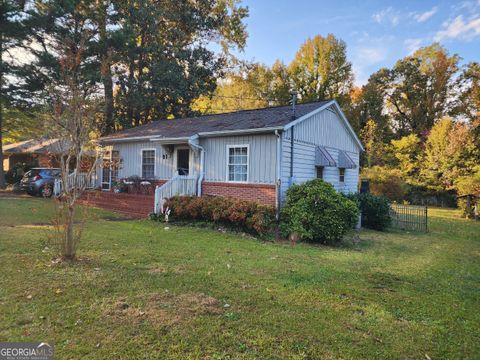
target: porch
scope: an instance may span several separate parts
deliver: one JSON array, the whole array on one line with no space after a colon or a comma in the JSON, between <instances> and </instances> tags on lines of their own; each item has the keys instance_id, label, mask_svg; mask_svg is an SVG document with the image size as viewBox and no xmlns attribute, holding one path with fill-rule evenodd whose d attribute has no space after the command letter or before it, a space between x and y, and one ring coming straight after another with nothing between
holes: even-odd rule
<instances>
[{"instance_id":1,"label":"porch","mask_svg":"<svg viewBox=\"0 0 480 360\"><path fill-rule=\"evenodd\" d=\"M196 196L201 194L201 189L203 162L203 149L199 146L198 139L192 138L177 138L173 139L159 138L151 139L147 142L137 143L128 143L105 146L104 160L97 170L98 181L97 187L105 193L112 193L121 194L124 200L129 199L136 204L137 200L133 196L141 196L144 202L148 202L148 211L144 205L141 211L145 216L152 212L159 212L163 203L164 199L178 195ZM95 198L105 198L109 195L100 195Z\"/></svg>"}]
</instances>

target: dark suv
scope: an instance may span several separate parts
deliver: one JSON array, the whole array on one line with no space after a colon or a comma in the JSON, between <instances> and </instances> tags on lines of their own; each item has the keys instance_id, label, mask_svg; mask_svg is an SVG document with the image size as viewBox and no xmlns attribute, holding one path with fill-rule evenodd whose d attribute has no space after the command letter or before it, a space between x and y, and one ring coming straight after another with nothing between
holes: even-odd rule
<instances>
[{"instance_id":1,"label":"dark suv","mask_svg":"<svg viewBox=\"0 0 480 360\"><path fill-rule=\"evenodd\" d=\"M54 181L60 177L60 169L54 168L33 168L25 174L20 182L20 191L26 191L30 195L40 195L44 197L51 197L53 193Z\"/></svg>"}]
</instances>

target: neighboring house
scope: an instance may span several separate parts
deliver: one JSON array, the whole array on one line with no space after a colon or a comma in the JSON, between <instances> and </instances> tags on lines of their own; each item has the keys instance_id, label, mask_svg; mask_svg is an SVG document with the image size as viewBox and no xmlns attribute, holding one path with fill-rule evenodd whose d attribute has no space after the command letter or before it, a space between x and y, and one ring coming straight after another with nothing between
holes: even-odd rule
<instances>
[{"instance_id":1,"label":"neighboring house","mask_svg":"<svg viewBox=\"0 0 480 360\"><path fill-rule=\"evenodd\" d=\"M56 158L58 144L58 140L54 139L31 139L29 140L23 141L6 145L3 146L3 152L4 156L3 167L5 171L7 171L19 163L24 163L35 166L42 167L58 167L58 162Z\"/></svg>"},{"instance_id":2,"label":"neighboring house","mask_svg":"<svg viewBox=\"0 0 480 360\"><path fill-rule=\"evenodd\" d=\"M100 139L100 143L105 147L105 164L120 163L112 170L106 166L98 169L98 185L105 190L111 190L112 181L135 175L162 186L159 190L167 193L174 183L188 179L195 186L190 186L189 195L209 195L228 196L280 206L286 191L292 183L301 183L314 178L321 178L330 183L340 192L357 192L360 153L364 148L335 100L296 105L294 114L291 106L274 107L197 117L155 121L151 123L122 131Z\"/></svg>"}]
</instances>

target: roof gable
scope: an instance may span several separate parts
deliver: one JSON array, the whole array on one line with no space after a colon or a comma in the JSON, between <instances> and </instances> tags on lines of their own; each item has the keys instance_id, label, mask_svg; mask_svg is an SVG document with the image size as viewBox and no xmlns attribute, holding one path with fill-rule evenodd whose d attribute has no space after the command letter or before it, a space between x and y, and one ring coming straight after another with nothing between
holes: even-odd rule
<instances>
[{"instance_id":1,"label":"roof gable","mask_svg":"<svg viewBox=\"0 0 480 360\"><path fill-rule=\"evenodd\" d=\"M332 108L337 113L340 120L350 136L361 151L364 151L364 148L360 140L356 134L336 100L332 100L324 103L323 105L309 113L308 113L285 125L284 130L287 130L309 119L316 114L320 113L328 108Z\"/></svg>"}]
</instances>

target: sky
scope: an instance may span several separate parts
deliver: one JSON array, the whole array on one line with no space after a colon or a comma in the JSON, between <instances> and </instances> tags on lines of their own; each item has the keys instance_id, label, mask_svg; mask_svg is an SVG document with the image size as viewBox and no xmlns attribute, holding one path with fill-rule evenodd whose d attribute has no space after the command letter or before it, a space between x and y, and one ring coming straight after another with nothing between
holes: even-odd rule
<instances>
[{"instance_id":1,"label":"sky","mask_svg":"<svg viewBox=\"0 0 480 360\"><path fill-rule=\"evenodd\" d=\"M409 0L385 1L363 0L359 1L349 0L245 0L241 3L249 7L249 16L246 22L249 35L245 52L237 54L240 58L270 65L278 58L287 64L293 59L296 52L305 40L318 34L325 36L330 32L347 43L348 61L352 62L356 85L364 85L371 74L382 67L392 67L396 61L412 53L421 46L428 45L436 41L441 43L451 54L458 54L463 59L462 64L473 61L480 62L480 0L452 1Z\"/></svg>"}]
</instances>

